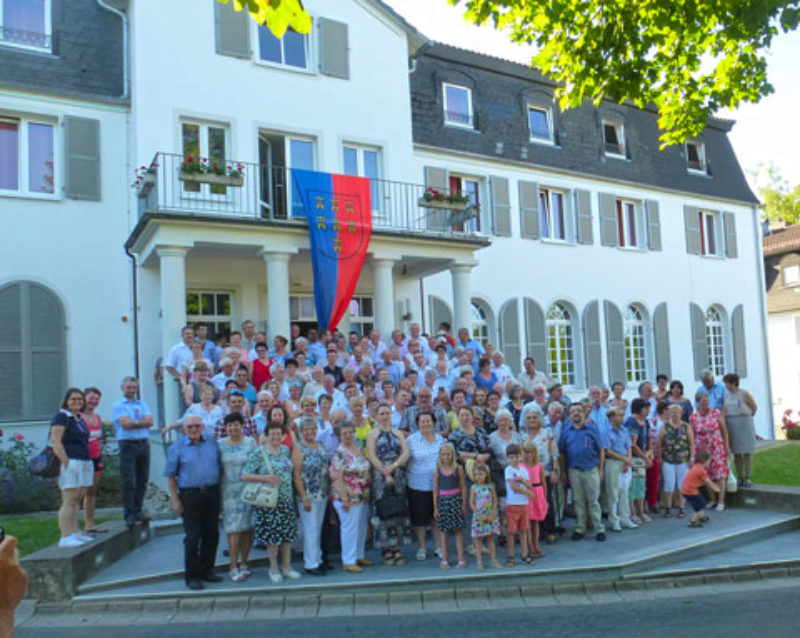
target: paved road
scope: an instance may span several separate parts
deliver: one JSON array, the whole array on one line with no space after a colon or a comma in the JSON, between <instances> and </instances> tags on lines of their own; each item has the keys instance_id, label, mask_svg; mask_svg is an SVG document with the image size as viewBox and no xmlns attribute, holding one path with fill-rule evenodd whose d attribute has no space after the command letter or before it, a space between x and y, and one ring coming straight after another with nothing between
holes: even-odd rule
<instances>
[{"instance_id":1,"label":"paved road","mask_svg":"<svg viewBox=\"0 0 800 638\"><path fill-rule=\"evenodd\" d=\"M446 635L457 636L528 635L553 635L554 628L561 628L570 635L670 637L737 638L766 638L794 635L797 630L797 603L800 587L800 581L795 585L773 589L765 583L754 583L751 589L722 593L709 593L691 598L676 596L660 599L573 606L561 605L523 609L464 611L449 613L374 617L294 619L290 620L170 625L158 627L133 626L18 629L17 638L72 638L109 638L139 638L149 636L161 638L195 638L199 635L211 635L215 638L238 637L254 634L281 636L281 638L314 636L358 638L376 636L425 636Z\"/></svg>"}]
</instances>

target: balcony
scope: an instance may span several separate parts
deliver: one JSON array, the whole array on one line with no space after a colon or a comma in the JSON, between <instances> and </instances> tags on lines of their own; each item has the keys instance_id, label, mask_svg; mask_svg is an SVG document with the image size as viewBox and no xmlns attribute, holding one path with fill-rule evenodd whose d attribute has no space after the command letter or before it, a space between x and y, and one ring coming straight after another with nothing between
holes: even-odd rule
<instances>
[{"instance_id":1,"label":"balcony","mask_svg":"<svg viewBox=\"0 0 800 638\"><path fill-rule=\"evenodd\" d=\"M138 213L140 218L154 214L188 218L247 220L260 223L305 226L306 222L302 205L293 185L292 169L261 164L228 161L218 170L221 175L205 172L189 174L182 170L184 156L158 152L148 170L137 179ZM376 179L371 179L372 223L374 231L418 236L426 238L485 239L478 231L477 208L458 201L464 198L457 193L446 193L439 196L453 199L452 205L446 201L425 201L426 186Z\"/></svg>"}]
</instances>

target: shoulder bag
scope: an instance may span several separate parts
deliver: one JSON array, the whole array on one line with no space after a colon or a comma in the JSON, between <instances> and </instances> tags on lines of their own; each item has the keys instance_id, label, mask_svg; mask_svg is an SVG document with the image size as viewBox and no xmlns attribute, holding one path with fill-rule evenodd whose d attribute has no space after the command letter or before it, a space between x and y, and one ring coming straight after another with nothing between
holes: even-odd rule
<instances>
[{"instance_id":1,"label":"shoulder bag","mask_svg":"<svg viewBox=\"0 0 800 638\"><path fill-rule=\"evenodd\" d=\"M242 491L241 500L249 505L266 509L272 509L276 507L280 488L266 483L250 483L248 482ZM272 465L262 445L261 452L269 471L272 471Z\"/></svg>"}]
</instances>

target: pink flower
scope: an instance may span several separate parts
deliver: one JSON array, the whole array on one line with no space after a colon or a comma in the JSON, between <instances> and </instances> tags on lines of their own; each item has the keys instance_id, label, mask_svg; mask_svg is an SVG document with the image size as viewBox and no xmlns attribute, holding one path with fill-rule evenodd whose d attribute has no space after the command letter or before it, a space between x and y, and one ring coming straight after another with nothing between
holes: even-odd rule
<instances>
[{"instance_id":1,"label":"pink flower","mask_svg":"<svg viewBox=\"0 0 800 638\"><path fill-rule=\"evenodd\" d=\"M0 437L4 436L3 435L3 430L0 430Z\"/></svg>"},{"instance_id":2,"label":"pink flower","mask_svg":"<svg viewBox=\"0 0 800 638\"><path fill-rule=\"evenodd\" d=\"M18 433L14 435L14 439L18 441L20 441L24 440L24 435L20 434L22 433Z\"/></svg>"}]
</instances>

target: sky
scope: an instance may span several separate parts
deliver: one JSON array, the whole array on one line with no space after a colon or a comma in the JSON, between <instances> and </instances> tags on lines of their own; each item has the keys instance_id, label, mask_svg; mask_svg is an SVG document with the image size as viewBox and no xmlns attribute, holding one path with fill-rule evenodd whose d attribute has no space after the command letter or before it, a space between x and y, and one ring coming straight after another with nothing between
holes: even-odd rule
<instances>
[{"instance_id":1,"label":"sky","mask_svg":"<svg viewBox=\"0 0 800 638\"><path fill-rule=\"evenodd\" d=\"M763 169L760 180L754 179L760 168L772 162L791 184L800 184L800 127L796 122L800 96L800 31L788 34L781 34L774 39L769 56L768 77L775 89L774 93L755 104L744 105L733 111L719 112L720 116L737 121L729 135L739 161L753 188L765 183ZM529 47L513 44L505 33L495 30L492 26L477 27L467 23L463 17L463 4L453 8L446 0L384 0L390 6L430 39L528 64L533 50Z\"/></svg>"}]
</instances>

